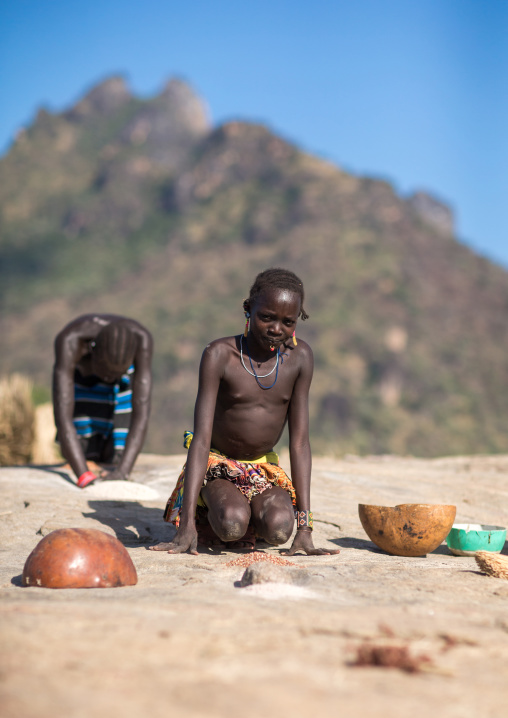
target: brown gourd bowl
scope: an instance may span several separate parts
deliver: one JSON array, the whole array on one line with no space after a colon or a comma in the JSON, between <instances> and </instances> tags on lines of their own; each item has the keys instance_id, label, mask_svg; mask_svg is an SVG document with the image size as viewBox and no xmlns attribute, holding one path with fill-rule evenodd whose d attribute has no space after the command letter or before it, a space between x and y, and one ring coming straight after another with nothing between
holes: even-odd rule
<instances>
[{"instance_id":1,"label":"brown gourd bowl","mask_svg":"<svg viewBox=\"0 0 508 718\"><path fill-rule=\"evenodd\" d=\"M371 540L380 548L390 554L400 556L422 556L435 550L443 541L451 529L456 515L456 507L452 505L404 504L391 507L359 504L359 515L363 528Z\"/></svg>"},{"instance_id":2,"label":"brown gourd bowl","mask_svg":"<svg viewBox=\"0 0 508 718\"><path fill-rule=\"evenodd\" d=\"M107 588L137 584L137 573L129 554L119 540L100 530L72 528L55 530L42 539L27 558L22 575L22 585L27 586L35 586L51 588Z\"/></svg>"}]
</instances>

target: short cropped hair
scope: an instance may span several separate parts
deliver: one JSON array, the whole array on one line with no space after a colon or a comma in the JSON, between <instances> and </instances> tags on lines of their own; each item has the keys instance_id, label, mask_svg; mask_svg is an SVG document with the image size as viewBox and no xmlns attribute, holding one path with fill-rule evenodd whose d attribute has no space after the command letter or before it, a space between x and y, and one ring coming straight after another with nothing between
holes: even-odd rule
<instances>
[{"instance_id":1,"label":"short cropped hair","mask_svg":"<svg viewBox=\"0 0 508 718\"><path fill-rule=\"evenodd\" d=\"M100 331L95 340L94 354L97 361L114 369L123 370L127 370L134 359L137 347L137 338L126 322L120 321L112 321Z\"/></svg>"},{"instance_id":2,"label":"short cropped hair","mask_svg":"<svg viewBox=\"0 0 508 718\"><path fill-rule=\"evenodd\" d=\"M298 276L289 270L281 268L270 268L258 274L250 290L249 299L251 302L255 300L267 289L282 289L293 292L299 295L301 300L301 306L299 316L303 320L307 319L309 316L304 309L303 305L304 299L304 290L303 283Z\"/></svg>"}]
</instances>

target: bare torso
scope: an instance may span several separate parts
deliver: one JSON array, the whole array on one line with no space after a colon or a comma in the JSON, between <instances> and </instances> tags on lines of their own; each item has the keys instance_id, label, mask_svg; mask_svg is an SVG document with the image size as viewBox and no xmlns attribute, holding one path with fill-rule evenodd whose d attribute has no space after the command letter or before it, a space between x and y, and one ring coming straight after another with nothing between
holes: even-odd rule
<instances>
[{"instance_id":1,"label":"bare torso","mask_svg":"<svg viewBox=\"0 0 508 718\"><path fill-rule=\"evenodd\" d=\"M274 387L262 390L254 377L249 374L240 361L240 336L217 340L210 347L213 351L220 350L224 363L218 390L212 429L212 446L232 458L245 459L255 459L271 451L280 438L287 420L289 406L295 382L300 370L300 363L307 347L304 342L299 342L298 347L290 348L281 347L278 369L268 376L258 380L262 385L269 386L275 381ZM268 373L276 364L276 353L263 362L252 361L255 374L262 375ZM244 342L244 363L248 370L252 371Z\"/></svg>"}]
</instances>

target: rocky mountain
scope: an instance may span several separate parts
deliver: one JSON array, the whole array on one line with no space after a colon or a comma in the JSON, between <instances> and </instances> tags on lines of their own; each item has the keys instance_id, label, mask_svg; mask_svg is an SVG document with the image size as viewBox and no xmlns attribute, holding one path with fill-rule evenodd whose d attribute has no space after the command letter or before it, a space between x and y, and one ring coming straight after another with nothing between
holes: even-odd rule
<instances>
[{"instance_id":1,"label":"rocky mountain","mask_svg":"<svg viewBox=\"0 0 508 718\"><path fill-rule=\"evenodd\" d=\"M32 125L20 133L0 163L0 283L2 348L0 374L20 370L35 378L38 398L49 397L53 337L65 322L85 311L113 311L137 318L153 332L155 341L153 416L146 449L163 453L179 451L182 431L191 425L200 353L210 339L243 330L242 302L257 271L270 266L286 266L299 274L304 281L309 321L299 324L298 333L309 341L315 352L316 369L311 398L312 445L317 452L397 453L430 456L446 454L508 451L508 396L508 341L504 318L508 304L508 273L462 245L454 236L451 209L427 193L401 198L387 181L353 175L302 151L265 127L239 121L211 127L203 101L185 83L172 79L159 96L143 100L132 95L121 78L111 78L93 89L71 109L58 115L40 109Z\"/></svg>"}]
</instances>

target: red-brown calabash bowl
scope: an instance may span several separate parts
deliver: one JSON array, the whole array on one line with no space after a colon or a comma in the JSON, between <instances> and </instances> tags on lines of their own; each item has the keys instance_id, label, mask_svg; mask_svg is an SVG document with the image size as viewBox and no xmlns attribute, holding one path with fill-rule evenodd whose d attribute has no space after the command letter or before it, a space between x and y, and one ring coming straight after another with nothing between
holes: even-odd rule
<instances>
[{"instance_id":1,"label":"red-brown calabash bowl","mask_svg":"<svg viewBox=\"0 0 508 718\"><path fill-rule=\"evenodd\" d=\"M137 583L137 572L128 553L119 540L99 530L74 528L55 530L43 538L28 557L23 570L22 581L23 586L36 586L52 588L106 588L133 585Z\"/></svg>"},{"instance_id":2,"label":"red-brown calabash bowl","mask_svg":"<svg viewBox=\"0 0 508 718\"><path fill-rule=\"evenodd\" d=\"M451 530L456 514L456 507L451 505L406 504L389 507L359 504L359 514L362 525L369 538L380 548L393 555L402 556L422 556L435 550L442 542Z\"/></svg>"}]
</instances>

